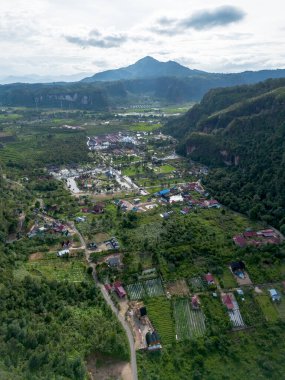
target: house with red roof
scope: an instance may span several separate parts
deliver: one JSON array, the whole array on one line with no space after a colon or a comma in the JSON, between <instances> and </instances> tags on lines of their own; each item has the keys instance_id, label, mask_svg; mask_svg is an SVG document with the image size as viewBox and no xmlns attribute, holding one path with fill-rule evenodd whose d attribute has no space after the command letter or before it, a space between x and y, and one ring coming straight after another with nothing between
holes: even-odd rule
<instances>
[{"instance_id":1,"label":"house with red roof","mask_svg":"<svg viewBox=\"0 0 285 380\"><path fill-rule=\"evenodd\" d=\"M223 304L227 307L228 310L232 310L234 309L234 305L232 300L229 294L226 294L222 296L222 300Z\"/></svg>"},{"instance_id":2,"label":"house with red roof","mask_svg":"<svg viewBox=\"0 0 285 380\"><path fill-rule=\"evenodd\" d=\"M115 291L117 294L119 298L124 298L126 296L126 292L122 286L117 286L119 287L115 287Z\"/></svg>"},{"instance_id":3,"label":"house with red roof","mask_svg":"<svg viewBox=\"0 0 285 380\"><path fill-rule=\"evenodd\" d=\"M206 281L208 285L213 285L215 283L213 275L211 273L207 273L204 277L204 278Z\"/></svg>"},{"instance_id":4,"label":"house with red roof","mask_svg":"<svg viewBox=\"0 0 285 380\"><path fill-rule=\"evenodd\" d=\"M244 248L247 244L246 239L241 235L237 235L233 237L233 240L235 244L242 248L243 246Z\"/></svg>"}]
</instances>

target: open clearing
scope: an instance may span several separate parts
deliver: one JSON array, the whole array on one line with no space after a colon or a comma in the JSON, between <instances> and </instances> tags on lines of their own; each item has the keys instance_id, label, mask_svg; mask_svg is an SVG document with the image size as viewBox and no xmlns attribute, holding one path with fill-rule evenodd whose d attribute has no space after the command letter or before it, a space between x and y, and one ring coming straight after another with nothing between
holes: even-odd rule
<instances>
[{"instance_id":1,"label":"open clearing","mask_svg":"<svg viewBox=\"0 0 285 380\"><path fill-rule=\"evenodd\" d=\"M91 375L90 378L96 380L108 380L113 379L132 380L132 373L131 368L129 363L116 360L112 358L103 356L98 354L99 355L90 355L87 359L87 365L88 373Z\"/></svg>"},{"instance_id":2,"label":"open clearing","mask_svg":"<svg viewBox=\"0 0 285 380\"><path fill-rule=\"evenodd\" d=\"M192 339L198 337L203 336L206 330L205 321L205 317L202 310L192 310L189 299L178 299L174 301L174 312L176 331L176 340L182 341L183 340Z\"/></svg>"},{"instance_id":3,"label":"open clearing","mask_svg":"<svg viewBox=\"0 0 285 380\"><path fill-rule=\"evenodd\" d=\"M276 321L278 318L278 314L277 310L273 304L272 303L268 295L264 294L258 294L260 295L256 295L256 299L264 315L266 320L269 322L276 322Z\"/></svg>"},{"instance_id":4,"label":"open clearing","mask_svg":"<svg viewBox=\"0 0 285 380\"><path fill-rule=\"evenodd\" d=\"M170 282L166 283L165 285L167 292L171 293L170 294L170 295L183 296L188 296L189 294L189 289L187 284L185 280L176 280L178 281Z\"/></svg>"},{"instance_id":5,"label":"open clearing","mask_svg":"<svg viewBox=\"0 0 285 380\"><path fill-rule=\"evenodd\" d=\"M40 276L44 276L52 280L62 281L79 282L87 280L86 266L83 261L75 259L54 259L52 260L41 260L28 262L25 266L25 268L31 275Z\"/></svg>"}]
</instances>

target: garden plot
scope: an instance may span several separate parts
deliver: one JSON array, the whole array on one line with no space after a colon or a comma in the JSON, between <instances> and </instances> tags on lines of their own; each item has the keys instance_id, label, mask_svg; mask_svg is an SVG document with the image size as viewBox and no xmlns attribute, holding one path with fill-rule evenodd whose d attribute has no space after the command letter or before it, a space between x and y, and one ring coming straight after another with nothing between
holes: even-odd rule
<instances>
[{"instance_id":1,"label":"garden plot","mask_svg":"<svg viewBox=\"0 0 285 380\"><path fill-rule=\"evenodd\" d=\"M207 287L206 287L205 283L201 277L194 277L190 279L189 280L189 284L190 286L193 290L193 292L197 292L206 290Z\"/></svg>"},{"instance_id":2,"label":"garden plot","mask_svg":"<svg viewBox=\"0 0 285 380\"><path fill-rule=\"evenodd\" d=\"M203 336L206 330L205 321L205 317L202 310L192 310L189 299L178 299L174 301L174 314L176 329L176 340L180 341L184 340L191 339L198 337Z\"/></svg>"},{"instance_id":3,"label":"garden plot","mask_svg":"<svg viewBox=\"0 0 285 380\"><path fill-rule=\"evenodd\" d=\"M233 294L231 294L232 302L234 307L233 310L229 310L228 313L229 316L232 324L235 328L240 328L245 327L245 324L241 315L238 304Z\"/></svg>"},{"instance_id":4,"label":"garden plot","mask_svg":"<svg viewBox=\"0 0 285 380\"><path fill-rule=\"evenodd\" d=\"M162 283L160 278L154 278L156 279L152 279L128 285L126 287L130 300L136 300L144 298L146 296L151 297L155 297L165 295Z\"/></svg>"},{"instance_id":5,"label":"garden plot","mask_svg":"<svg viewBox=\"0 0 285 380\"><path fill-rule=\"evenodd\" d=\"M144 282L144 287L148 296L150 297L154 297L164 295L164 290L160 278L158 278L154 279L148 280Z\"/></svg>"},{"instance_id":6,"label":"garden plot","mask_svg":"<svg viewBox=\"0 0 285 380\"><path fill-rule=\"evenodd\" d=\"M164 297L157 297L155 298L149 298L146 303L146 306L148 313L149 318L154 328L157 332L161 339L162 345L167 344L172 344L175 338L174 327L174 323L172 314L171 305L170 301Z\"/></svg>"},{"instance_id":7,"label":"garden plot","mask_svg":"<svg viewBox=\"0 0 285 380\"><path fill-rule=\"evenodd\" d=\"M127 285L126 288L130 300L134 300L143 299L146 295L146 293L142 283L134 283L136 284Z\"/></svg>"}]
</instances>

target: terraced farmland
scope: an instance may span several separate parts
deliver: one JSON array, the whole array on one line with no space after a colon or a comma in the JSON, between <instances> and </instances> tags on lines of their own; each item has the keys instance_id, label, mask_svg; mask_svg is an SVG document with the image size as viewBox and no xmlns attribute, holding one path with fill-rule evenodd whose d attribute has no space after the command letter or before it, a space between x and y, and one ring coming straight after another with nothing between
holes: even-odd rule
<instances>
[{"instance_id":1,"label":"terraced farmland","mask_svg":"<svg viewBox=\"0 0 285 380\"><path fill-rule=\"evenodd\" d=\"M147 299L146 305L149 317L154 327L157 331L161 339L162 344L170 344L174 342L175 336L175 329L174 322L172 314L171 305L170 301L164 297L159 297L155 298Z\"/></svg>"},{"instance_id":2,"label":"terraced farmland","mask_svg":"<svg viewBox=\"0 0 285 380\"><path fill-rule=\"evenodd\" d=\"M189 299L178 299L174 301L174 313L176 332L176 340L180 341L184 340L191 339L198 337L203 336L206 330L205 321L205 317L202 310L192 310Z\"/></svg>"}]
</instances>

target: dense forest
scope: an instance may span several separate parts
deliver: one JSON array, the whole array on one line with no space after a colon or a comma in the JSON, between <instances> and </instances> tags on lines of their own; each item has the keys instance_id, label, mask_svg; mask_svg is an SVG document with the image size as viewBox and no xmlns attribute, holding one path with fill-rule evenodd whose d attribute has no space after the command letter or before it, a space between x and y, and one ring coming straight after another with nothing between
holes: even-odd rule
<instances>
[{"instance_id":1,"label":"dense forest","mask_svg":"<svg viewBox=\"0 0 285 380\"><path fill-rule=\"evenodd\" d=\"M285 145L285 79L271 80L254 85L212 90L206 94L200 104L193 107L186 115L167 124L164 130L181 140L179 152L205 164L212 168L205 182L211 192L224 204L237 211L248 214L252 219L260 219L279 228L285 233L285 221L284 217L285 205L285 195L284 191L285 181Z\"/></svg>"},{"instance_id":2,"label":"dense forest","mask_svg":"<svg viewBox=\"0 0 285 380\"><path fill-rule=\"evenodd\" d=\"M21 213L26 213L26 222L28 222L31 208L34 202L33 195L33 186L28 189L19 183L7 180L0 175L0 193L1 197L0 210L0 290L0 301L1 305L0 316L1 323L0 330L0 379L72 379L77 380L86 378L85 360L88 355L98 353L127 360L129 355L126 340L121 328L110 309L103 300L99 290L95 286L92 278L83 282L74 283L65 281L60 282L43 277L39 278L31 276L20 279L14 275L15 269L27 261L30 253L37 249L37 242L24 237L19 240L8 241L9 236L15 232ZM49 242L38 242L39 246ZM44 192L48 196L48 189Z\"/></svg>"}]
</instances>

